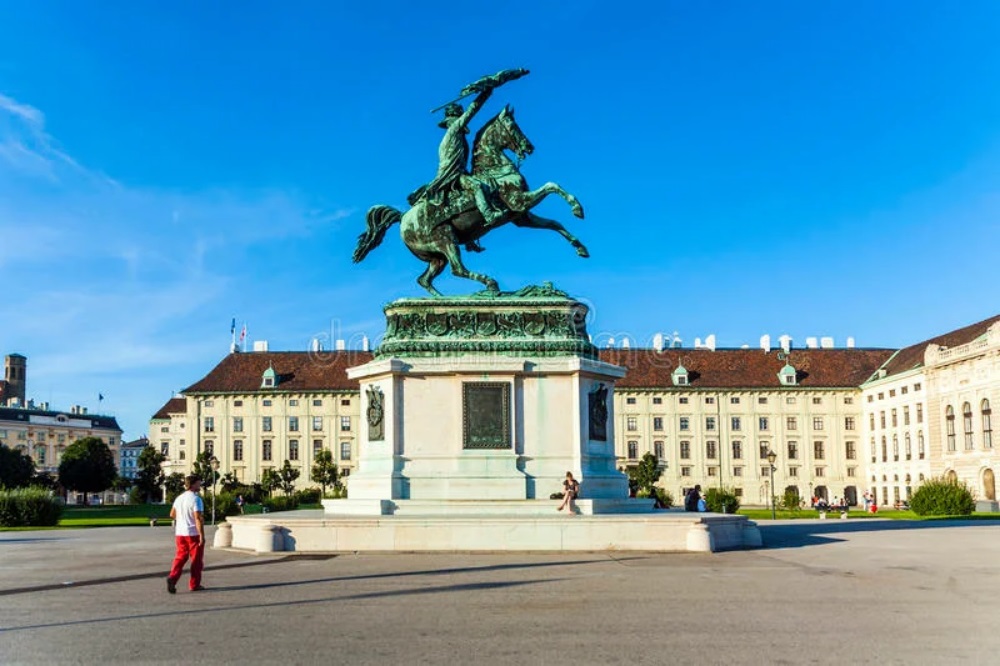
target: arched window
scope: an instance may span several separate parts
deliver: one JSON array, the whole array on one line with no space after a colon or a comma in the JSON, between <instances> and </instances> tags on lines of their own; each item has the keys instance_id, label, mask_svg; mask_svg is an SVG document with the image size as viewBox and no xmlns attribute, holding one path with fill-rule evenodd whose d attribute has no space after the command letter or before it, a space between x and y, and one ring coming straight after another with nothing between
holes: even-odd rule
<instances>
[{"instance_id":1,"label":"arched window","mask_svg":"<svg viewBox=\"0 0 1000 666\"><path fill-rule=\"evenodd\" d=\"M917 435L918 443L918 459L923 460L925 457L925 444L924 435L922 430L920 430Z\"/></svg>"},{"instance_id":2,"label":"arched window","mask_svg":"<svg viewBox=\"0 0 1000 666\"><path fill-rule=\"evenodd\" d=\"M991 413L990 404L988 399L983 399L981 405L982 424L983 436L983 442L984 448L992 448Z\"/></svg>"},{"instance_id":3,"label":"arched window","mask_svg":"<svg viewBox=\"0 0 1000 666\"><path fill-rule=\"evenodd\" d=\"M893 458L894 462L899 460L899 447L898 436L894 434L892 437L892 442Z\"/></svg>"},{"instance_id":4,"label":"arched window","mask_svg":"<svg viewBox=\"0 0 1000 666\"><path fill-rule=\"evenodd\" d=\"M887 446L887 440L885 436L882 436L881 441L881 445L882 461L886 463L888 459Z\"/></svg>"},{"instance_id":5,"label":"arched window","mask_svg":"<svg viewBox=\"0 0 1000 666\"><path fill-rule=\"evenodd\" d=\"M963 404L963 418L964 446L966 450L971 450L974 448L973 439L973 418L971 405L968 401Z\"/></svg>"},{"instance_id":6,"label":"arched window","mask_svg":"<svg viewBox=\"0 0 1000 666\"><path fill-rule=\"evenodd\" d=\"M912 452L911 437L909 432L904 434L905 459L908 461L912 459Z\"/></svg>"},{"instance_id":7,"label":"arched window","mask_svg":"<svg viewBox=\"0 0 1000 666\"><path fill-rule=\"evenodd\" d=\"M950 453L956 451L955 417L954 408L949 404L946 409L946 427L947 449Z\"/></svg>"}]
</instances>

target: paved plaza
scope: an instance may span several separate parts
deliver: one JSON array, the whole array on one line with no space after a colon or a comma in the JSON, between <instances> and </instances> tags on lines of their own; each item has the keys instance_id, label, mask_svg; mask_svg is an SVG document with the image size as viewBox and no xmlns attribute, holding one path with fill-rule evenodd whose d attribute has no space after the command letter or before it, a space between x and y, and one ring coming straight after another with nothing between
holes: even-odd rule
<instances>
[{"instance_id":1,"label":"paved plaza","mask_svg":"<svg viewBox=\"0 0 1000 666\"><path fill-rule=\"evenodd\" d=\"M270 663L419 664L472 663L586 664L735 663L996 663L1000 637L994 626L1000 608L999 521L905 523L881 520L833 521L762 522L765 550L711 554L417 554L260 557L236 552L208 552L204 592L188 593L186 575L176 596L166 594L163 577L173 551L169 528L122 528L0 533L0 663Z\"/></svg>"}]
</instances>

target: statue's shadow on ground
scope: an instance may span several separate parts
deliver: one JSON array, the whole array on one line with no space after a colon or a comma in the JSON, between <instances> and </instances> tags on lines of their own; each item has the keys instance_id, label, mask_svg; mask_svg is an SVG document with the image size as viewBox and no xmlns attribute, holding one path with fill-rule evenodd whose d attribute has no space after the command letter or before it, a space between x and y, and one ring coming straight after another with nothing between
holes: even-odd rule
<instances>
[{"instance_id":1,"label":"statue's shadow on ground","mask_svg":"<svg viewBox=\"0 0 1000 666\"><path fill-rule=\"evenodd\" d=\"M826 545L847 540L838 536L852 533L923 530L976 526L1000 528L1000 520L938 520L916 521L884 519L863 519L852 521L834 520L823 521L806 521L778 524L767 524L764 520L757 523L761 533L765 550L799 548L809 546Z\"/></svg>"}]
</instances>

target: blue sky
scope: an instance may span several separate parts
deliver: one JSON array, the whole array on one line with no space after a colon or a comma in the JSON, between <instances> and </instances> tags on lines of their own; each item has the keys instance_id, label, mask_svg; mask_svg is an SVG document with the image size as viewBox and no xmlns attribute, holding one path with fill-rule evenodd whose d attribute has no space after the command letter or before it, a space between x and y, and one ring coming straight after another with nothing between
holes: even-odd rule
<instances>
[{"instance_id":1,"label":"blue sky","mask_svg":"<svg viewBox=\"0 0 1000 666\"><path fill-rule=\"evenodd\" d=\"M558 199L543 203L538 212L562 220L589 246L592 257L584 261L556 234L504 228L484 238L485 253L468 257L469 268L493 274L507 290L548 279L593 305L592 333L647 343L656 331L679 331L686 344L714 332L721 347L756 343L760 335L855 337L862 346L902 346L997 313L1000 194L1000 2L538 3L151 3L81 3L36 1L0 4L0 350L29 356L29 394L64 408L76 402L117 414L129 437L146 433L148 418L173 392L199 379L228 351L230 318L247 320L251 339L269 339L272 349L305 349L312 336L378 338L383 302L422 294L414 279L424 269L393 233L361 266L349 259L369 205L405 205L405 194L434 175L440 130L429 111L480 75L523 65L533 74L498 90L482 120L510 102L537 151L522 166L530 185L555 180L582 199L588 218L578 222ZM475 291L474 284L443 275L438 286L450 294Z\"/></svg>"}]
</instances>

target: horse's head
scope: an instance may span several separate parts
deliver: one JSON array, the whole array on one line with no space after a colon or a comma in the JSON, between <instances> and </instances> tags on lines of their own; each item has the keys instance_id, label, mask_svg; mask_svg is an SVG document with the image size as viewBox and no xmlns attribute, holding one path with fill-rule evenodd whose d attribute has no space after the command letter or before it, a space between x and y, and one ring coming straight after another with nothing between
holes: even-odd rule
<instances>
[{"instance_id":1,"label":"horse's head","mask_svg":"<svg viewBox=\"0 0 1000 666\"><path fill-rule=\"evenodd\" d=\"M534 151L534 147L518 125L515 119L513 108L507 105L499 114L485 124L476 137L476 142L477 149L492 149L498 152L505 150L511 150L522 160Z\"/></svg>"}]
</instances>

